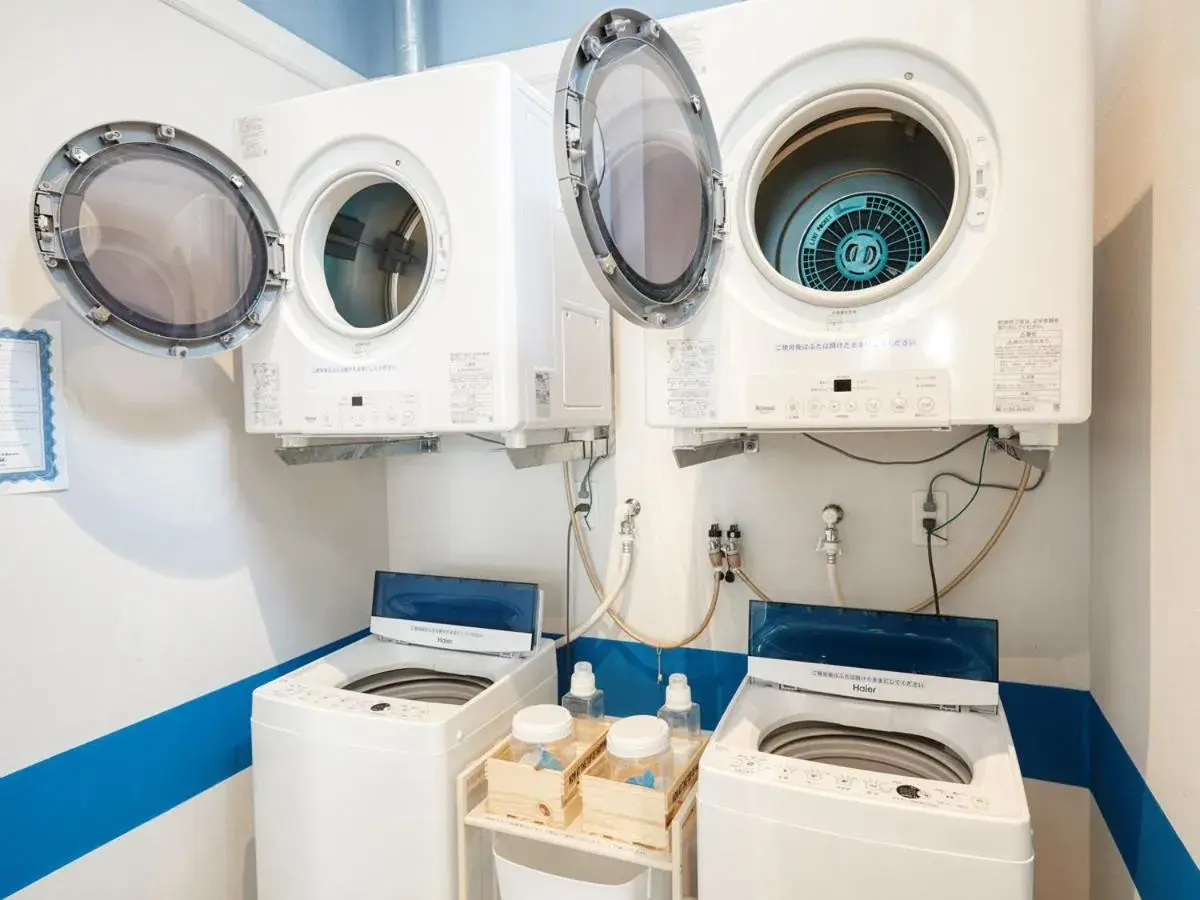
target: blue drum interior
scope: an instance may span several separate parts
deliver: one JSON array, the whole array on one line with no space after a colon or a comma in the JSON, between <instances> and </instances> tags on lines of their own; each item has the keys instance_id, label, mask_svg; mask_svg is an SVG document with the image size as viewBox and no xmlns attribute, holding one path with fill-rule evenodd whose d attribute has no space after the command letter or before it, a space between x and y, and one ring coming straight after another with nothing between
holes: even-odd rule
<instances>
[{"instance_id":1,"label":"blue drum interior","mask_svg":"<svg viewBox=\"0 0 1200 900\"><path fill-rule=\"evenodd\" d=\"M818 119L802 128L786 142L769 163L755 196L754 221L759 246L770 265L786 278L816 292L845 293L866 290L888 283L921 262L939 239L949 216L956 192L955 168L943 144L920 122L899 112L878 108L854 108Z\"/></svg>"}]
</instances>

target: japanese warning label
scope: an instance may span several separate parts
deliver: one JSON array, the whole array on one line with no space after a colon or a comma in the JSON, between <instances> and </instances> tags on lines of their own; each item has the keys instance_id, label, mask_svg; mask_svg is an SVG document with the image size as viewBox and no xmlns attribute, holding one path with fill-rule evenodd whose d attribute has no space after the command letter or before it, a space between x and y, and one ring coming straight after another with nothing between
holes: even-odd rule
<instances>
[{"instance_id":1,"label":"japanese warning label","mask_svg":"<svg viewBox=\"0 0 1200 900\"><path fill-rule=\"evenodd\" d=\"M712 419L716 417L716 365L717 355L715 342L710 340L675 339L667 341L668 356L666 378L667 404L668 415L674 418L691 419Z\"/></svg>"},{"instance_id":2,"label":"japanese warning label","mask_svg":"<svg viewBox=\"0 0 1200 900\"><path fill-rule=\"evenodd\" d=\"M994 345L994 408L996 413L1055 413L1061 409L1061 374L1063 333L1058 317L999 320Z\"/></svg>"},{"instance_id":3,"label":"japanese warning label","mask_svg":"<svg viewBox=\"0 0 1200 900\"><path fill-rule=\"evenodd\" d=\"M262 117L251 116L237 119L237 138L243 160L259 158L267 155L265 123Z\"/></svg>"},{"instance_id":4,"label":"japanese warning label","mask_svg":"<svg viewBox=\"0 0 1200 900\"><path fill-rule=\"evenodd\" d=\"M493 419L493 373L490 352L462 352L450 354L449 375L451 421L455 424L490 424Z\"/></svg>"},{"instance_id":5,"label":"japanese warning label","mask_svg":"<svg viewBox=\"0 0 1200 900\"><path fill-rule=\"evenodd\" d=\"M282 423L280 387L280 365L275 363L251 363L250 398L253 424L261 428L280 427Z\"/></svg>"},{"instance_id":6,"label":"japanese warning label","mask_svg":"<svg viewBox=\"0 0 1200 900\"><path fill-rule=\"evenodd\" d=\"M534 387L535 409L537 418L549 418L551 406L551 371L543 369L534 369Z\"/></svg>"}]
</instances>

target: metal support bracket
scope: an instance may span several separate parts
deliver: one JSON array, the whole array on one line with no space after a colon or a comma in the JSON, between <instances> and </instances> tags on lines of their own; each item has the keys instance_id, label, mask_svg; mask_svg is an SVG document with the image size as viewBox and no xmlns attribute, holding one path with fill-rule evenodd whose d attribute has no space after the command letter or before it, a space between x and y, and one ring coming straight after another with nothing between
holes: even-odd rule
<instances>
[{"instance_id":1,"label":"metal support bracket","mask_svg":"<svg viewBox=\"0 0 1200 900\"><path fill-rule=\"evenodd\" d=\"M598 458L610 455L613 451L613 442L607 428L598 428L593 439L567 440L558 442L532 445L521 448L507 448L506 452L514 469L524 469L546 465L567 463L580 460Z\"/></svg>"},{"instance_id":2,"label":"metal support bracket","mask_svg":"<svg viewBox=\"0 0 1200 900\"><path fill-rule=\"evenodd\" d=\"M755 434L744 434L733 437L700 443L694 446L677 446L672 451L678 468L685 468L741 454L756 454L759 449L759 436Z\"/></svg>"},{"instance_id":3,"label":"metal support bracket","mask_svg":"<svg viewBox=\"0 0 1200 900\"><path fill-rule=\"evenodd\" d=\"M440 449L440 438L435 435L412 438L385 440L318 443L306 444L286 444L276 449L277 456L287 465L294 465L385 458L396 456L438 453Z\"/></svg>"},{"instance_id":4,"label":"metal support bracket","mask_svg":"<svg viewBox=\"0 0 1200 900\"><path fill-rule=\"evenodd\" d=\"M993 442L995 446L1007 453L1011 458L1030 465L1044 472L1049 472L1053 452L1053 448L1037 447L1027 447L1023 445L1016 438L995 438Z\"/></svg>"}]
</instances>

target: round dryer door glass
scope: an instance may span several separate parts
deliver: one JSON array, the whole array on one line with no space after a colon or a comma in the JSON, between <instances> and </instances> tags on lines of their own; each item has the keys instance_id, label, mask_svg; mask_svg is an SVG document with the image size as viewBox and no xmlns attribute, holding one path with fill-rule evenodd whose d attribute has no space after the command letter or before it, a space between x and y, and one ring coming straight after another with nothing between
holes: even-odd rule
<instances>
[{"instance_id":1,"label":"round dryer door glass","mask_svg":"<svg viewBox=\"0 0 1200 900\"><path fill-rule=\"evenodd\" d=\"M655 327L676 327L698 311L714 265L724 206L717 166L720 152L700 89L681 52L658 22L632 10L613 10L598 17L570 43L555 113L565 142L558 148L558 173L574 238L599 288L618 312L635 323Z\"/></svg>"},{"instance_id":2,"label":"round dryer door glass","mask_svg":"<svg viewBox=\"0 0 1200 900\"><path fill-rule=\"evenodd\" d=\"M265 319L281 281L280 260L273 258L276 237L262 198L217 150L171 127L142 123L124 123L79 135L47 167L35 193L35 234L44 262L68 299L98 327L125 343L150 352L181 356L214 352L235 346Z\"/></svg>"},{"instance_id":3,"label":"round dryer door glass","mask_svg":"<svg viewBox=\"0 0 1200 900\"><path fill-rule=\"evenodd\" d=\"M756 177L751 179L754 237L768 276L783 278L784 289L795 288L800 298L826 305L863 305L885 299L923 276L951 242L965 208L959 158L953 139L935 116L907 98L877 90L870 98L894 104L876 106L856 105L812 117L801 116L785 123L758 163Z\"/></svg>"}]
</instances>

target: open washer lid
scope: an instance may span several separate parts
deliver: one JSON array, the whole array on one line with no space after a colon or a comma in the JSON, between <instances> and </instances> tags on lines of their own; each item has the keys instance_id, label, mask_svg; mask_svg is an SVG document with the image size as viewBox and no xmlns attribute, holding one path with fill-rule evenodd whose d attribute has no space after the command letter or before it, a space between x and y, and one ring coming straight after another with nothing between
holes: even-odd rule
<instances>
[{"instance_id":1,"label":"open washer lid","mask_svg":"<svg viewBox=\"0 0 1200 900\"><path fill-rule=\"evenodd\" d=\"M234 348L251 336L273 311L286 279L283 247L274 217L262 193L222 152L195 136L165 124L130 121L101 125L75 135L46 165L33 192L33 234L42 263L61 296L81 315L108 337L142 352L167 356L209 355Z\"/></svg>"},{"instance_id":2,"label":"open washer lid","mask_svg":"<svg viewBox=\"0 0 1200 900\"><path fill-rule=\"evenodd\" d=\"M541 632L542 600L540 589L537 584L378 571L375 576L371 631L379 636L415 646L498 655L525 655L535 651Z\"/></svg>"},{"instance_id":3,"label":"open washer lid","mask_svg":"<svg viewBox=\"0 0 1200 900\"><path fill-rule=\"evenodd\" d=\"M993 711L999 708L998 623L994 620L788 603L770 603L754 600L750 607L748 675L753 679L791 689L858 698L943 708Z\"/></svg>"},{"instance_id":4,"label":"open washer lid","mask_svg":"<svg viewBox=\"0 0 1200 900\"><path fill-rule=\"evenodd\" d=\"M701 310L717 265L725 229L725 192L717 136L698 82L677 44L657 21L636 9L615 8L598 15L570 41L560 70L555 102L555 151L558 180L572 236L594 283L615 311L635 324L651 328L671 328L684 324Z\"/></svg>"}]
</instances>

